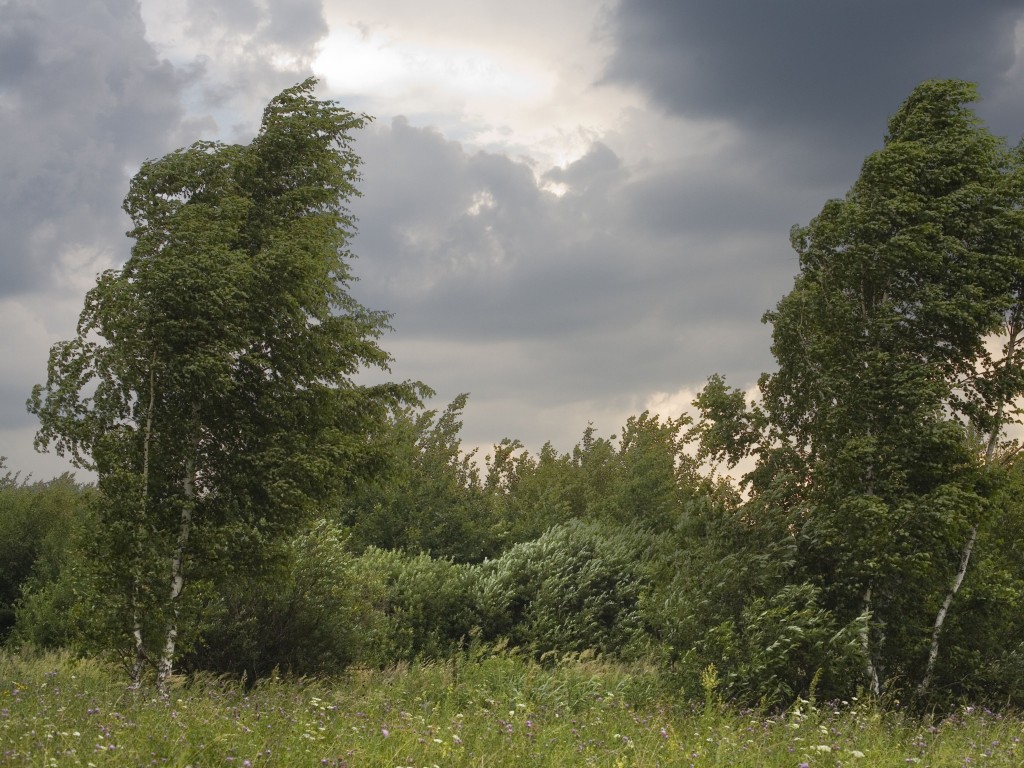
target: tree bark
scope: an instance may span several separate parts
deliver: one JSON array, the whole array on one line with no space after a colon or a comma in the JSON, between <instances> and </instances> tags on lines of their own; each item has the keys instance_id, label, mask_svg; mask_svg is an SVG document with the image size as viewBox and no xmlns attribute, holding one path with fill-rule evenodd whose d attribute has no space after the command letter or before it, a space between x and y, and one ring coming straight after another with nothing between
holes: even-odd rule
<instances>
[{"instance_id":1,"label":"tree bark","mask_svg":"<svg viewBox=\"0 0 1024 768\"><path fill-rule=\"evenodd\" d=\"M138 523L136 527L136 565L133 579L131 599L132 619L132 635L134 646L134 659L131 671L131 688L140 687L142 674L147 658L145 650L139 604L139 597L141 589L143 552L143 542L149 487L150 450L152 438L153 418L155 403L155 373L156 353L154 349L150 363L149 394L144 435L143 452L142 485Z\"/></svg>"},{"instance_id":2,"label":"tree bark","mask_svg":"<svg viewBox=\"0 0 1024 768\"><path fill-rule=\"evenodd\" d=\"M881 691L880 678L871 653L870 642L870 619L865 624L861 634L861 642L867 661L866 672L869 679L869 690L875 697L879 696ZM872 611L872 588L869 586L866 591L864 599L864 613L870 617Z\"/></svg>"},{"instance_id":3,"label":"tree bark","mask_svg":"<svg viewBox=\"0 0 1024 768\"><path fill-rule=\"evenodd\" d=\"M961 554L959 567L949 590L936 616L926 668L917 692L922 696L927 693L934 671L940 648L940 640L945 620L952 603L964 580L977 539L979 528L977 522L972 527ZM987 467L993 463L1003 425L1005 398L1001 398L997 404L993 425L987 442L984 462ZM1005 352L1000 365L1003 371L1009 368L1013 361L1018 338L1021 330L1019 318L1020 312L1018 307L1014 309L1008 327L1008 339L1004 347Z\"/></svg>"},{"instance_id":4,"label":"tree bark","mask_svg":"<svg viewBox=\"0 0 1024 768\"><path fill-rule=\"evenodd\" d=\"M933 632L931 646L924 676L918 688L918 692L922 695L926 694L929 686L939 652L941 634L945 619L954 598L961 586L964 579L978 534L978 528L976 524L971 530L968 539L962 552L961 561L952 585L943 602L937 614Z\"/></svg>"},{"instance_id":5,"label":"tree bark","mask_svg":"<svg viewBox=\"0 0 1024 768\"><path fill-rule=\"evenodd\" d=\"M169 598L170 616L165 636L165 642L158 667L157 688L162 696L166 696L168 683L173 670L180 612L180 604L179 599L185 583L184 566L188 543L192 528L195 505L196 454L198 453L199 441L198 435L193 439L190 452L186 458L183 482L184 503L182 509L179 531L176 547L171 562L171 573ZM199 408L193 407L193 417Z\"/></svg>"}]
</instances>

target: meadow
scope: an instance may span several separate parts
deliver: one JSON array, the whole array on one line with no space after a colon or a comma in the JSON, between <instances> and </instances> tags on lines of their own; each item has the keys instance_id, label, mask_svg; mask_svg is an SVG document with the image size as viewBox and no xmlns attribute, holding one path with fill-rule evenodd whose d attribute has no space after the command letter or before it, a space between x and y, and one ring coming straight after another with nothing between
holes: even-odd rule
<instances>
[{"instance_id":1,"label":"meadow","mask_svg":"<svg viewBox=\"0 0 1024 768\"><path fill-rule=\"evenodd\" d=\"M871 701L818 702L801 700L783 712L741 711L723 704L716 695L715 670L707 670L703 692L674 692L656 669L577 657L549 667L506 653L400 666L385 670L354 670L332 681L274 675L247 687L244 680L199 675L178 680L166 699L150 688L128 689L124 672L113 665L60 653L0 653L0 766L217 766L247 768L262 766L600 766L708 766L812 768L839 766L1020 766L1023 754L1024 718L968 706L944 715L911 715L892 703L884 708Z\"/></svg>"}]
</instances>

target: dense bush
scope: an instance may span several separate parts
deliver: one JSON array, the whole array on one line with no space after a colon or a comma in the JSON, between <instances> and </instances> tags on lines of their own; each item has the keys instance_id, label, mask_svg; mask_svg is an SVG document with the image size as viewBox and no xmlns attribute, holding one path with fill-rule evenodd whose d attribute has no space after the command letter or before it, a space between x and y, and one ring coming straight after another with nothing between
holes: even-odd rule
<instances>
[{"instance_id":1,"label":"dense bush","mask_svg":"<svg viewBox=\"0 0 1024 768\"><path fill-rule=\"evenodd\" d=\"M0 625L0 642L7 636L15 626L16 607L26 589L37 589L57 578L63 564L74 555L74 550L80 542L80 533L87 524L90 490L78 485L69 474L47 482L21 483L16 476L7 474L0 478L0 553Z\"/></svg>"},{"instance_id":2,"label":"dense bush","mask_svg":"<svg viewBox=\"0 0 1024 768\"><path fill-rule=\"evenodd\" d=\"M182 667L262 677L276 668L298 674L338 673L378 644L379 622L374 609L380 599L379 586L362 578L356 559L346 548L346 535L336 526L322 520L290 539L277 555L266 560L259 573L236 572L232 579L217 583L195 581L193 598L206 602L190 649L182 658Z\"/></svg>"},{"instance_id":3,"label":"dense bush","mask_svg":"<svg viewBox=\"0 0 1024 768\"><path fill-rule=\"evenodd\" d=\"M809 693L813 679L825 695L851 694L867 664L859 657L858 624L840 628L833 615L822 607L819 588L800 582L793 568L793 544L786 536L744 517L743 508L706 498L692 500L670 546L665 547L654 578L655 585L643 601L643 614L683 692L697 694L706 684L701 675L712 664L718 672L718 694L748 705L780 704Z\"/></svg>"},{"instance_id":4,"label":"dense bush","mask_svg":"<svg viewBox=\"0 0 1024 768\"><path fill-rule=\"evenodd\" d=\"M480 566L479 598L485 638L501 637L540 656L549 653L561 654L589 650L609 654L628 654L642 643L645 631L639 602L646 586L642 554L649 546L649 535L603 524L574 521L549 530L537 540L514 546L499 559Z\"/></svg>"},{"instance_id":5,"label":"dense bush","mask_svg":"<svg viewBox=\"0 0 1024 768\"><path fill-rule=\"evenodd\" d=\"M356 579L376 596L373 607L378 633L362 658L363 662L379 665L424 658L439 659L456 652L469 638L479 622L476 608L475 589L478 567L454 562L448 559L370 548L354 562Z\"/></svg>"},{"instance_id":6,"label":"dense bush","mask_svg":"<svg viewBox=\"0 0 1024 768\"><path fill-rule=\"evenodd\" d=\"M298 674L336 674L353 664L383 666L419 658L441 658L455 652L476 624L473 567L427 556L370 548L359 555L352 553L347 534L334 523L322 521L292 539L276 558L263 564L259 575L239 573L225 583L193 582L195 598L206 602L190 650L183 656L182 667L261 677L276 669Z\"/></svg>"}]
</instances>

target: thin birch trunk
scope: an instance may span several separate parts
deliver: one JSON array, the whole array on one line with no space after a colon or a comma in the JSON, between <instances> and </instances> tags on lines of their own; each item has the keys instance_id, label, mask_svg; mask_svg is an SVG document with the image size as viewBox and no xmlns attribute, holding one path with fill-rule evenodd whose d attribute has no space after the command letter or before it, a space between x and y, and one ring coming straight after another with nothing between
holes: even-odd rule
<instances>
[{"instance_id":1,"label":"thin birch trunk","mask_svg":"<svg viewBox=\"0 0 1024 768\"><path fill-rule=\"evenodd\" d=\"M979 527L977 523L972 527L961 554L960 564L951 586L936 616L928 659L923 677L918 687L918 693L923 696L927 693L934 671L940 648L940 640L945 620L952 603L964 580L977 539ZM999 438L1002 432L1005 402L1002 398L998 403L993 426L986 446L985 461L986 466L990 465L994 460ZM1004 348L1005 352L1002 363L1002 367L1004 371L1011 365L1018 337L1021 329L1015 313L1009 328L1009 337Z\"/></svg>"},{"instance_id":2,"label":"thin birch trunk","mask_svg":"<svg viewBox=\"0 0 1024 768\"><path fill-rule=\"evenodd\" d=\"M139 594L141 590L143 551L143 542L148 494L150 459L150 450L152 438L153 416L155 404L155 371L156 353L154 349L150 363L149 397L144 435L143 452L142 489L138 524L136 530L136 566L133 578L131 601L132 615L132 633L135 656L131 671L131 687L136 688L140 686L142 673L146 660L139 604Z\"/></svg>"},{"instance_id":3,"label":"thin birch trunk","mask_svg":"<svg viewBox=\"0 0 1024 768\"><path fill-rule=\"evenodd\" d=\"M870 618L862 629L860 636L861 642L867 661L866 672L869 679L869 690L876 697L880 695L881 689L879 674L871 653L870 642ZM872 612L872 588L869 586L865 593L864 602L864 613L870 617Z\"/></svg>"},{"instance_id":4,"label":"thin birch trunk","mask_svg":"<svg viewBox=\"0 0 1024 768\"><path fill-rule=\"evenodd\" d=\"M166 632L164 646L158 666L157 687L161 694L166 696L169 679L172 673L177 641L180 610L179 599L185 583L184 564L190 535L192 529L196 495L195 489L196 457L199 442L197 435L185 460L185 472L183 480L184 499L176 548L171 561L171 576L170 591L168 603L172 609ZM195 417L197 408L193 407L193 417Z\"/></svg>"},{"instance_id":5,"label":"thin birch trunk","mask_svg":"<svg viewBox=\"0 0 1024 768\"><path fill-rule=\"evenodd\" d=\"M938 612L934 627L929 655L924 676L918 688L918 692L922 695L926 694L929 686L939 652L939 641L945 619L954 598L963 582L977 537L978 529L976 524L971 530L968 540L963 550L960 564L953 583Z\"/></svg>"}]
</instances>

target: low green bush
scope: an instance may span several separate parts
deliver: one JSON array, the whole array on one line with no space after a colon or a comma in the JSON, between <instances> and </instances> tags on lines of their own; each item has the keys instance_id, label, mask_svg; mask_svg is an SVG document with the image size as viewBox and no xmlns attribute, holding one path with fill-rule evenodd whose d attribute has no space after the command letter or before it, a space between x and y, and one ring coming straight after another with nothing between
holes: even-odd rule
<instances>
[{"instance_id":1,"label":"low green bush","mask_svg":"<svg viewBox=\"0 0 1024 768\"><path fill-rule=\"evenodd\" d=\"M649 535L610 525L591 522L572 521L549 530L538 539L514 546L496 560L482 565L479 583L479 605L486 639L506 638L511 645L522 647L539 656L591 650L598 653L627 655L644 639L644 624L639 605L646 583L642 557Z\"/></svg>"},{"instance_id":2,"label":"low green bush","mask_svg":"<svg viewBox=\"0 0 1024 768\"><path fill-rule=\"evenodd\" d=\"M361 659L364 663L380 666L417 659L439 659L456 652L469 637L478 623L474 592L476 573L474 566L457 563L445 558L433 558L426 554L411 555L400 551L379 549L371 547L355 560L356 579L362 584L371 585L375 600L374 609L378 630L376 638Z\"/></svg>"}]
</instances>

